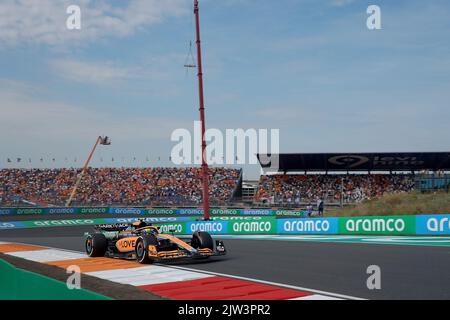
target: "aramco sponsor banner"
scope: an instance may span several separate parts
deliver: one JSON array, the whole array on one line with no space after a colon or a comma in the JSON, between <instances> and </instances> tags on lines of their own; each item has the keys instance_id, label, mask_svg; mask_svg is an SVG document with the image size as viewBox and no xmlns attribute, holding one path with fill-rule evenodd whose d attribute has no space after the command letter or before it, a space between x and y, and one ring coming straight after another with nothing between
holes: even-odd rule
<instances>
[{"instance_id":1,"label":"aramco sponsor banner","mask_svg":"<svg viewBox=\"0 0 450 320\"><path fill-rule=\"evenodd\" d=\"M0 215L12 215L16 214L23 215L29 215L56 214L60 215L67 214L108 214L141 215L170 216L170 215L191 216L203 216L203 209L199 208L142 208L120 207L72 207L68 208L64 207L48 207L42 208L0 208ZM209 213L213 216L298 216L302 216L304 212L293 210L251 209L232 208L211 208Z\"/></svg>"},{"instance_id":2,"label":"aramco sponsor banner","mask_svg":"<svg viewBox=\"0 0 450 320\"><path fill-rule=\"evenodd\" d=\"M240 209L225 209L213 208L211 209L210 210L210 214L213 215L227 215L231 216L236 215L240 215L242 210ZM202 212L203 214L203 209Z\"/></svg>"},{"instance_id":3,"label":"aramco sponsor banner","mask_svg":"<svg viewBox=\"0 0 450 320\"><path fill-rule=\"evenodd\" d=\"M70 207L68 208L46 208L44 209L44 213L53 214L80 214L81 212L81 208L78 208Z\"/></svg>"},{"instance_id":4,"label":"aramco sponsor banner","mask_svg":"<svg viewBox=\"0 0 450 320\"><path fill-rule=\"evenodd\" d=\"M266 218L267 217L255 216L218 216L214 217L211 217L212 220L232 220L236 221L251 220L261 220Z\"/></svg>"},{"instance_id":5,"label":"aramco sponsor banner","mask_svg":"<svg viewBox=\"0 0 450 320\"><path fill-rule=\"evenodd\" d=\"M104 218L103 220L107 223L111 224L120 223L130 223L135 222L139 220L142 220L148 223L158 223L173 222L181 222L190 221L196 218L191 217L147 217L143 218L133 217L127 218L129 217L123 217L119 218Z\"/></svg>"},{"instance_id":6,"label":"aramco sponsor banner","mask_svg":"<svg viewBox=\"0 0 450 320\"><path fill-rule=\"evenodd\" d=\"M177 234L191 234L196 231L204 231L213 234L304 234L339 234L372 235L450 235L450 214L421 215L413 216L372 216L329 218L281 218L261 216L248 216L228 215L212 217L212 221L202 221L195 215L177 216L144 216L139 213L134 216L124 216L112 218L107 217L101 218L88 219L81 216L77 219L22 221L0 221L0 230L8 229L89 225L108 223L130 223L143 218L147 222L163 226L161 231L170 233L172 229ZM62 211L58 208L44 208L48 210L58 209L52 213L72 213L75 211ZM43 212L33 208L28 208L36 212ZM80 212L88 213L80 207ZM103 210L107 208L89 208Z\"/></svg>"},{"instance_id":7,"label":"aramco sponsor banner","mask_svg":"<svg viewBox=\"0 0 450 320\"><path fill-rule=\"evenodd\" d=\"M73 226L88 225L101 224L105 223L105 219L68 219L64 220L46 220L26 221L22 222L25 228L26 227L32 228L35 227L60 227Z\"/></svg>"},{"instance_id":8,"label":"aramco sponsor banner","mask_svg":"<svg viewBox=\"0 0 450 320\"><path fill-rule=\"evenodd\" d=\"M264 209L243 209L242 211L242 215L247 216L271 216L273 211L274 210Z\"/></svg>"},{"instance_id":9,"label":"aramco sponsor banner","mask_svg":"<svg viewBox=\"0 0 450 320\"><path fill-rule=\"evenodd\" d=\"M166 223L158 224L161 228L162 232L172 233L171 228L174 230L173 234L191 234L197 231L203 232L207 232L211 234L260 234L275 233L276 229L276 225L275 218L255 217L216 217L209 221L193 220L191 216L191 221L184 222L176 221L176 223ZM185 219L189 219L189 217L185 217Z\"/></svg>"},{"instance_id":10,"label":"aramco sponsor banner","mask_svg":"<svg viewBox=\"0 0 450 320\"><path fill-rule=\"evenodd\" d=\"M214 216L270 216L275 215L275 211L267 209L244 209L222 208L224 209L218 208L210 208L210 214ZM181 208L176 210L177 215L190 215L203 216L203 209L199 208Z\"/></svg>"},{"instance_id":11,"label":"aramco sponsor banner","mask_svg":"<svg viewBox=\"0 0 450 320\"><path fill-rule=\"evenodd\" d=\"M102 207L83 208L69 207L70 208L62 207L46 207L44 208L0 208L0 215L35 215L52 214L56 215L73 214L105 214L109 213L110 208Z\"/></svg>"},{"instance_id":12,"label":"aramco sponsor banner","mask_svg":"<svg viewBox=\"0 0 450 320\"><path fill-rule=\"evenodd\" d=\"M0 215L12 215L16 214L17 209L13 208L0 208Z\"/></svg>"},{"instance_id":13,"label":"aramco sponsor banner","mask_svg":"<svg viewBox=\"0 0 450 320\"><path fill-rule=\"evenodd\" d=\"M277 230L276 218L272 217L265 217L260 219L244 220L228 220L228 234L275 234Z\"/></svg>"},{"instance_id":14,"label":"aramco sponsor banner","mask_svg":"<svg viewBox=\"0 0 450 320\"><path fill-rule=\"evenodd\" d=\"M177 209L167 208L155 208L153 209L145 209L145 211L144 211L146 215L172 215L176 214Z\"/></svg>"},{"instance_id":15,"label":"aramco sponsor banner","mask_svg":"<svg viewBox=\"0 0 450 320\"><path fill-rule=\"evenodd\" d=\"M80 213L83 214L105 214L109 213L109 208L107 207L93 207L89 208L80 208Z\"/></svg>"},{"instance_id":16,"label":"aramco sponsor banner","mask_svg":"<svg viewBox=\"0 0 450 320\"><path fill-rule=\"evenodd\" d=\"M277 233L280 234L338 234L338 218L325 218L303 219L296 218L292 219L277 219Z\"/></svg>"},{"instance_id":17,"label":"aramco sponsor banner","mask_svg":"<svg viewBox=\"0 0 450 320\"><path fill-rule=\"evenodd\" d=\"M9 229L13 229L26 228L27 226L21 221L14 221L10 222L0 222L0 230Z\"/></svg>"},{"instance_id":18,"label":"aramco sponsor banner","mask_svg":"<svg viewBox=\"0 0 450 320\"><path fill-rule=\"evenodd\" d=\"M143 208L109 208L109 213L112 214L134 214L141 215L145 214L145 209Z\"/></svg>"},{"instance_id":19,"label":"aramco sponsor banner","mask_svg":"<svg viewBox=\"0 0 450 320\"><path fill-rule=\"evenodd\" d=\"M186 231L186 223L184 222L171 222L169 223L158 224L161 233L171 234L171 233L179 235L188 234L191 232Z\"/></svg>"},{"instance_id":20,"label":"aramco sponsor banner","mask_svg":"<svg viewBox=\"0 0 450 320\"><path fill-rule=\"evenodd\" d=\"M193 233L197 231L206 232L213 234L227 234L228 232L228 221L220 220L213 220L209 221L199 221L187 222L186 225L186 229L188 233Z\"/></svg>"},{"instance_id":21,"label":"aramco sponsor banner","mask_svg":"<svg viewBox=\"0 0 450 320\"><path fill-rule=\"evenodd\" d=\"M272 214L276 216L303 216L304 214L304 212L303 211L291 210L273 210Z\"/></svg>"},{"instance_id":22,"label":"aramco sponsor banner","mask_svg":"<svg viewBox=\"0 0 450 320\"><path fill-rule=\"evenodd\" d=\"M391 235L414 234L416 233L416 220L415 216L367 216L363 217L345 217L339 218L339 234L357 234L368 235L372 234Z\"/></svg>"},{"instance_id":23,"label":"aramco sponsor banner","mask_svg":"<svg viewBox=\"0 0 450 320\"><path fill-rule=\"evenodd\" d=\"M18 208L16 212L16 214L21 215L32 215L43 214L45 213L45 209L48 209L46 208Z\"/></svg>"},{"instance_id":24,"label":"aramco sponsor banner","mask_svg":"<svg viewBox=\"0 0 450 320\"><path fill-rule=\"evenodd\" d=\"M416 234L421 235L450 235L450 214L441 214L437 215L416 215Z\"/></svg>"},{"instance_id":25,"label":"aramco sponsor banner","mask_svg":"<svg viewBox=\"0 0 450 320\"><path fill-rule=\"evenodd\" d=\"M176 212L179 215L203 215L203 209L187 208L183 208L181 209L177 209Z\"/></svg>"}]
</instances>

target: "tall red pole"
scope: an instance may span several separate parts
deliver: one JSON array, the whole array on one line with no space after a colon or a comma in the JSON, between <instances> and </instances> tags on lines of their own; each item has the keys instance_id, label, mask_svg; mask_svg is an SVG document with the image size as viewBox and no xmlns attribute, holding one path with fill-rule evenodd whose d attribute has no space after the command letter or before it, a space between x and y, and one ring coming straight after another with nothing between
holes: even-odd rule
<instances>
[{"instance_id":1,"label":"tall red pole","mask_svg":"<svg viewBox=\"0 0 450 320\"><path fill-rule=\"evenodd\" d=\"M208 175L209 177L206 155L205 127L205 109L204 105L203 82L202 64L201 55L200 26L199 15L199 7L198 0L194 0L194 11L196 23L196 34L197 54L198 74L199 90L200 118L201 124L202 146L202 170L203 198L203 202L204 220L210 220L209 207L209 196Z\"/></svg>"}]
</instances>

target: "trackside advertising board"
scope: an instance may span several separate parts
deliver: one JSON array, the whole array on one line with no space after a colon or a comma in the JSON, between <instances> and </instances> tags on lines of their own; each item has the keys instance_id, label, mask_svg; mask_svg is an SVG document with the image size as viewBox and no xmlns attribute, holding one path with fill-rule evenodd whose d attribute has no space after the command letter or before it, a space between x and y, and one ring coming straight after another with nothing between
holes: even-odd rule
<instances>
[{"instance_id":1,"label":"trackside advertising board","mask_svg":"<svg viewBox=\"0 0 450 320\"><path fill-rule=\"evenodd\" d=\"M420 215L416 216L416 234L421 235L450 235L450 214L440 214L438 215Z\"/></svg>"},{"instance_id":2,"label":"trackside advertising board","mask_svg":"<svg viewBox=\"0 0 450 320\"><path fill-rule=\"evenodd\" d=\"M176 209L175 209L158 208L154 209L145 209L144 213L147 215L172 215L176 214Z\"/></svg>"},{"instance_id":3,"label":"trackside advertising board","mask_svg":"<svg viewBox=\"0 0 450 320\"><path fill-rule=\"evenodd\" d=\"M276 234L277 230L276 218L272 217L264 217L264 218L248 220L244 219L240 220L228 220L228 233L231 234Z\"/></svg>"},{"instance_id":4,"label":"trackside advertising board","mask_svg":"<svg viewBox=\"0 0 450 320\"><path fill-rule=\"evenodd\" d=\"M197 214L199 209L151 209L157 211L154 216L144 216L149 209L134 208L130 209L118 208L19 208L17 209L0 209L0 215L19 214L44 214L81 214L77 219L21 221L0 221L0 230L5 229L92 225L106 223L129 223L137 220L141 217L148 222L157 224L162 226L164 232L168 232L173 229L176 234L191 234L196 231L204 231L213 234L248 235L275 234L294 234L299 235L306 234L381 235L450 235L450 214L441 214L409 216L405 215L395 216L372 216L325 218L295 218L267 216L234 215L241 209L226 209L213 216L211 221L201 221ZM109 214L113 213L131 215L118 217L99 216L99 218L83 218L83 214L90 213ZM186 216L181 216L174 213L180 210L185 210ZM264 214L263 210L258 213Z\"/></svg>"},{"instance_id":5,"label":"trackside advertising board","mask_svg":"<svg viewBox=\"0 0 450 320\"><path fill-rule=\"evenodd\" d=\"M206 232L208 232L212 234L226 234L228 233L228 229L229 221L217 220L213 220L209 221L201 221L187 222L186 225L186 231L189 233L193 233L197 231Z\"/></svg>"},{"instance_id":6,"label":"trackside advertising board","mask_svg":"<svg viewBox=\"0 0 450 320\"><path fill-rule=\"evenodd\" d=\"M27 227L24 223L20 221L2 222L0 220L0 230L10 229L14 229L27 228Z\"/></svg>"},{"instance_id":7,"label":"trackside advertising board","mask_svg":"<svg viewBox=\"0 0 450 320\"><path fill-rule=\"evenodd\" d=\"M201 209L177 209L176 213L179 215L192 215L199 216L203 215L203 210Z\"/></svg>"},{"instance_id":8,"label":"trackside advertising board","mask_svg":"<svg viewBox=\"0 0 450 320\"><path fill-rule=\"evenodd\" d=\"M51 214L72 214L80 214L81 212L81 208L49 208L43 212Z\"/></svg>"},{"instance_id":9,"label":"trackside advertising board","mask_svg":"<svg viewBox=\"0 0 450 320\"><path fill-rule=\"evenodd\" d=\"M241 211L242 215L247 216L251 215L260 216L270 216L273 214L273 210L263 209L245 209Z\"/></svg>"},{"instance_id":10,"label":"trackside advertising board","mask_svg":"<svg viewBox=\"0 0 450 320\"><path fill-rule=\"evenodd\" d=\"M152 215L156 216L160 215L167 216L173 215L190 216L203 216L203 209L199 208L159 208L105 207L72 207L68 208L64 207L36 207L28 208L0 208L0 215L31 215L56 214L60 215L65 214L119 214L142 215ZM289 216L291 217L303 215L303 211L293 210L252 209L232 208L211 208L209 213L213 216Z\"/></svg>"},{"instance_id":11,"label":"trackside advertising board","mask_svg":"<svg viewBox=\"0 0 450 320\"><path fill-rule=\"evenodd\" d=\"M280 234L338 234L338 218L326 218L304 219L295 218L293 219L277 219L277 233Z\"/></svg>"},{"instance_id":12,"label":"trackside advertising board","mask_svg":"<svg viewBox=\"0 0 450 320\"><path fill-rule=\"evenodd\" d=\"M119 218L104 218L103 220L107 223L111 224L122 223L130 223L135 222L141 219L148 223L154 223L159 225L159 223L174 222L180 222L191 221L195 219L196 218L190 217L148 217L142 218L132 217L128 218L126 217L123 217Z\"/></svg>"},{"instance_id":13,"label":"trackside advertising board","mask_svg":"<svg viewBox=\"0 0 450 320\"><path fill-rule=\"evenodd\" d=\"M210 214L213 215L219 216L222 215L230 215L232 216L237 215L241 215L241 209L218 209L212 208L214 209L210 209ZM203 209L202 212L203 214Z\"/></svg>"},{"instance_id":14,"label":"trackside advertising board","mask_svg":"<svg viewBox=\"0 0 450 320\"><path fill-rule=\"evenodd\" d=\"M44 214L47 208L19 208L16 210L16 214L19 215L35 215Z\"/></svg>"},{"instance_id":15,"label":"trackside advertising board","mask_svg":"<svg viewBox=\"0 0 450 320\"><path fill-rule=\"evenodd\" d=\"M137 215L141 215L145 214L145 209L143 208L109 208L109 213L112 214L124 214Z\"/></svg>"},{"instance_id":16,"label":"trackside advertising board","mask_svg":"<svg viewBox=\"0 0 450 320\"><path fill-rule=\"evenodd\" d=\"M109 213L109 208L105 207L94 207L90 208L80 208L80 213L83 214L105 214Z\"/></svg>"},{"instance_id":17,"label":"trackside advertising board","mask_svg":"<svg viewBox=\"0 0 450 320\"><path fill-rule=\"evenodd\" d=\"M58 227L75 226L88 225L101 224L105 223L105 219L70 219L66 220L44 220L28 221L24 221L22 222L25 227L33 228L34 227Z\"/></svg>"},{"instance_id":18,"label":"trackside advertising board","mask_svg":"<svg viewBox=\"0 0 450 320\"><path fill-rule=\"evenodd\" d=\"M289 210L273 210L272 213L273 215L278 216L303 216L305 213L303 211Z\"/></svg>"},{"instance_id":19,"label":"trackside advertising board","mask_svg":"<svg viewBox=\"0 0 450 320\"><path fill-rule=\"evenodd\" d=\"M16 213L16 209L12 208L0 208L0 215L12 215Z\"/></svg>"},{"instance_id":20,"label":"trackside advertising board","mask_svg":"<svg viewBox=\"0 0 450 320\"><path fill-rule=\"evenodd\" d=\"M345 217L339 218L339 234L348 234L371 235L398 235L415 234L416 230L416 216L365 216L363 217Z\"/></svg>"},{"instance_id":21,"label":"trackside advertising board","mask_svg":"<svg viewBox=\"0 0 450 320\"><path fill-rule=\"evenodd\" d=\"M82 218L78 219L49 220L21 221L12 221L4 222L0 221L0 230L9 229L34 228L49 227L60 227L81 226L103 224L130 223L136 221L140 218L135 217L131 218L106 218L86 219ZM173 223L191 221L193 217L148 217L143 220L149 223L159 224L162 223Z\"/></svg>"},{"instance_id":22,"label":"trackside advertising board","mask_svg":"<svg viewBox=\"0 0 450 320\"><path fill-rule=\"evenodd\" d=\"M256 217L228 217L226 218L219 218L209 221L199 221L179 222L158 224L163 232L171 232L170 229L174 230L174 234L191 234L197 231L208 232L212 234L276 234L276 218Z\"/></svg>"}]
</instances>

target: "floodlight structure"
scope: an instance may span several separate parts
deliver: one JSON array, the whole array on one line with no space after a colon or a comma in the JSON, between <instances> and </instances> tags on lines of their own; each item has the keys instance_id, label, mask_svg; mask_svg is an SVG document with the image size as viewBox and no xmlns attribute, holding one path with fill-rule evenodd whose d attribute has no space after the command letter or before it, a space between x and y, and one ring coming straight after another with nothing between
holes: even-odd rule
<instances>
[{"instance_id":1,"label":"floodlight structure","mask_svg":"<svg viewBox=\"0 0 450 320\"><path fill-rule=\"evenodd\" d=\"M103 136L99 136L97 139L95 144L82 170L77 179L70 196L67 201L66 203L66 207L70 206L80 184L82 180L82 179L86 172L89 164L93 156L98 145L111 145L111 141L109 137L107 136L101 137Z\"/></svg>"}]
</instances>

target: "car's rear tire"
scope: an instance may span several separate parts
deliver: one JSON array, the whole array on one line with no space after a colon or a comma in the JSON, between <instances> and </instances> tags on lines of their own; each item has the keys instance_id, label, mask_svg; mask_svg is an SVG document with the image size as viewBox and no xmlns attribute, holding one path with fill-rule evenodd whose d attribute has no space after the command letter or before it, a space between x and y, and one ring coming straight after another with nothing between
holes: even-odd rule
<instances>
[{"instance_id":1,"label":"car's rear tire","mask_svg":"<svg viewBox=\"0 0 450 320\"><path fill-rule=\"evenodd\" d=\"M148 252L148 248L151 244L152 245L156 247L158 243L156 236L152 235L144 235L139 237L136 243L135 251L137 263L138 262L142 264L150 264L154 262L153 258L149 256Z\"/></svg>"},{"instance_id":2,"label":"car's rear tire","mask_svg":"<svg viewBox=\"0 0 450 320\"><path fill-rule=\"evenodd\" d=\"M206 232L200 232L198 231L194 233L192 237L191 246L196 249L202 249L206 248L209 249L214 250L214 243L212 238L210 234Z\"/></svg>"},{"instance_id":3,"label":"car's rear tire","mask_svg":"<svg viewBox=\"0 0 450 320\"><path fill-rule=\"evenodd\" d=\"M89 235L87 236L85 244L85 248L86 252L89 257L101 257L105 255L107 248L108 242L105 236L106 235L104 235L100 233L95 233L97 234Z\"/></svg>"}]
</instances>

